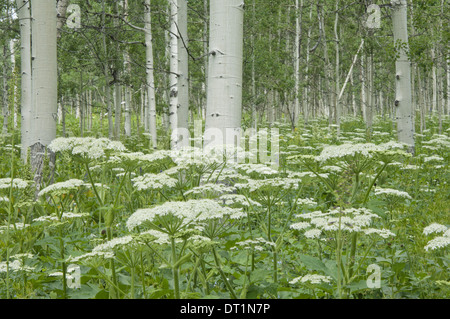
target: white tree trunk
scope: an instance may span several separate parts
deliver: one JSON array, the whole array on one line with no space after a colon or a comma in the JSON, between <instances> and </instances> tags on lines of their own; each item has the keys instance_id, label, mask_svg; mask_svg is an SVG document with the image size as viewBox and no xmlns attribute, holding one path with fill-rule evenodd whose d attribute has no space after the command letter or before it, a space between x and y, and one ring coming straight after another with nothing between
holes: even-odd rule
<instances>
[{"instance_id":1,"label":"white tree trunk","mask_svg":"<svg viewBox=\"0 0 450 319\"><path fill-rule=\"evenodd\" d=\"M124 133L126 137L131 137L131 130L132 124L131 126L132 104L131 106L132 100L132 90L129 84L124 84L124 97L125 95L124 104L124 111L125 115L124 128ZM131 77L131 63L129 53L127 49L125 49L124 56L124 69L127 74ZM128 21L128 0L123 0L123 14L125 21Z\"/></svg>"},{"instance_id":2,"label":"white tree trunk","mask_svg":"<svg viewBox=\"0 0 450 319\"><path fill-rule=\"evenodd\" d=\"M311 25L308 29L307 38L306 59L305 80L304 95L303 102L304 124L308 124L309 112L308 108L310 107L309 105L310 101L309 96L309 89L310 85L309 82L309 68L310 54L311 30L312 26ZM312 17L312 11L313 7L311 4L310 9L309 16L309 20L311 23Z\"/></svg>"},{"instance_id":3,"label":"white tree trunk","mask_svg":"<svg viewBox=\"0 0 450 319\"><path fill-rule=\"evenodd\" d=\"M187 129L189 128L189 87L188 49L188 37L187 26L188 28L187 19L187 0L178 0L178 19L177 25L178 33L178 58L179 62L178 67L178 112L177 116L178 122L178 128Z\"/></svg>"},{"instance_id":4,"label":"white tree trunk","mask_svg":"<svg viewBox=\"0 0 450 319\"><path fill-rule=\"evenodd\" d=\"M8 91L8 70L9 68L7 64L8 64L8 48L5 44L3 47L3 61L2 82L2 86L3 90L2 97L2 102L3 106L2 110L3 120L3 125L2 132L3 134L7 134L8 130L8 121L10 110L9 112Z\"/></svg>"},{"instance_id":5,"label":"white tree trunk","mask_svg":"<svg viewBox=\"0 0 450 319\"><path fill-rule=\"evenodd\" d=\"M366 82L365 55L364 53L361 57L361 110L363 119L366 124L367 122L367 106L366 87Z\"/></svg>"},{"instance_id":6,"label":"white tree trunk","mask_svg":"<svg viewBox=\"0 0 450 319\"><path fill-rule=\"evenodd\" d=\"M335 15L334 31L335 37L335 58L336 56L335 64L336 62L335 69L335 117L337 128L337 135L340 136L340 120L341 114L340 103L340 99L337 94L340 94L340 56L339 49L340 49L338 32L339 6L339 0L336 0L335 7L336 12Z\"/></svg>"},{"instance_id":7,"label":"white tree trunk","mask_svg":"<svg viewBox=\"0 0 450 319\"><path fill-rule=\"evenodd\" d=\"M392 0L391 3L393 7L393 20L394 40L396 44L400 42L402 45L399 50L400 55L396 62L396 99L395 103L396 107L397 126L398 138L399 142L409 145L410 151L414 153L415 142L414 141L414 132L413 111L411 105L411 79L410 62L407 54L408 50L407 12L406 0Z\"/></svg>"},{"instance_id":8,"label":"white tree trunk","mask_svg":"<svg viewBox=\"0 0 450 319\"><path fill-rule=\"evenodd\" d=\"M155 87L154 75L153 48L152 32L151 23L151 6L150 8L151 0L145 0L145 33L146 55L146 77L147 99L146 108L148 111L148 125L152 143L152 147L155 148L157 147L157 139L156 116L156 110Z\"/></svg>"},{"instance_id":9,"label":"white tree trunk","mask_svg":"<svg viewBox=\"0 0 450 319\"><path fill-rule=\"evenodd\" d=\"M207 106L205 140L206 146L212 143L217 144L232 144L237 145L235 137L240 135L241 122L242 102L243 46L243 31L244 3L240 0L231 0L227 1L219 0L211 0L210 5L210 50L207 93ZM215 142L209 137L215 136Z\"/></svg>"},{"instance_id":10,"label":"white tree trunk","mask_svg":"<svg viewBox=\"0 0 450 319\"><path fill-rule=\"evenodd\" d=\"M11 56L11 68L13 76L12 91L12 96L13 94L12 101L13 119L13 123L15 130L18 126L18 108L16 99L18 95L17 92L18 89L17 84L16 61L15 56L16 52L15 45L15 40L11 39L9 44L10 48Z\"/></svg>"},{"instance_id":11,"label":"white tree trunk","mask_svg":"<svg viewBox=\"0 0 450 319\"><path fill-rule=\"evenodd\" d=\"M449 115L450 115L450 48L447 52L447 57L446 61L447 65L446 73L447 77L447 109L446 114Z\"/></svg>"},{"instance_id":12,"label":"white tree trunk","mask_svg":"<svg viewBox=\"0 0 450 319\"><path fill-rule=\"evenodd\" d=\"M31 162L32 168L35 174L36 191L38 191L42 180L42 176L44 159L44 153L47 147L56 136L57 104L57 47L56 12L54 0L31 0L32 24L32 106L31 135L25 147L30 147Z\"/></svg>"},{"instance_id":13,"label":"white tree trunk","mask_svg":"<svg viewBox=\"0 0 450 319\"><path fill-rule=\"evenodd\" d=\"M59 39L61 35L61 31L62 27L66 21L66 14L68 5L70 0L57 0L57 8L56 6L57 14L57 36Z\"/></svg>"},{"instance_id":14,"label":"white tree trunk","mask_svg":"<svg viewBox=\"0 0 450 319\"><path fill-rule=\"evenodd\" d=\"M294 128L297 124L300 108L299 94L300 92L300 52L301 48L300 44L301 34L301 21L303 4L303 0L299 4L299 0L295 0L296 10L296 24L295 43L294 47L295 51L295 72L294 76L295 80L295 90L294 109L294 113L292 116L292 128Z\"/></svg>"},{"instance_id":15,"label":"white tree trunk","mask_svg":"<svg viewBox=\"0 0 450 319\"><path fill-rule=\"evenodd\" d=\"M434 45L431 49L431 58L433 62L432 71L432 114L436 113L437 107L438 98L437 87L437 73L436 66L437 62L435 54L435 48Z\"/></svg>"},{"instance_id":16,"label":"white tree trunk","mask_svg":"<svg viewBox=\"0 0 450 319\"><path fill-rule=\"evenodd\" d=\"M170 142L171 149L177 149L179 140L178 133L178 108L179 104L178 99L178 38L178 30L177 26L178 16L178 11L177 0L170 0L169 4L170 6L170 67L169 86L170 84L169 101L169 119L171 131L171 135Z\"/></svg>"}]
</instances>

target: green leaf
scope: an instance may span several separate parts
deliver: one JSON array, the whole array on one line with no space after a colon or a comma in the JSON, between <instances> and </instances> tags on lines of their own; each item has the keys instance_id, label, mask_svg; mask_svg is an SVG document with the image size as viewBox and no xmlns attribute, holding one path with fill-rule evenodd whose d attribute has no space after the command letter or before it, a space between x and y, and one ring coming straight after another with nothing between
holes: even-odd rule
<instances>
[{"instance_id":1,"label":"green leaf","mask_svg":"<svg viewBox=\"0 0 450 319\"><path fill-rule=\"evenodd\" d=\"M317 271L321 271L325 273L329 272L328 271L328 269L326 266L319 258L307 255L303 255L303 254L299 256L299 259L308 269Z\"/></svg>"}]
</instances>

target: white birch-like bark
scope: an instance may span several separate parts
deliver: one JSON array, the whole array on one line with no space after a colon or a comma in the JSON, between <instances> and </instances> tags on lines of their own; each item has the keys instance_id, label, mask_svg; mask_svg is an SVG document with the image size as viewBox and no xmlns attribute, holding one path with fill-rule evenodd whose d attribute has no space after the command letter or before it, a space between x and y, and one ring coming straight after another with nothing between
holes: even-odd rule
<instances>
[{"instance_id":1,"label":"white birch-like bark","mask_svg":"<svg viewBox=\"0 0 450 319\"><path fill-rule=\"evenodd\" d=\"M366 124L367 132L371 137L373 122L373 114L374 106L373 89L374 85L373 84L373 56L374 55L370 54L367 58L367 92L366 97L367 95L366 116Z\"/></svg>"},{"instance_id":2,"label":"white birch-like bark","mask_svg":"<svg viewBox=\"0 0 450 319\"><path fill-rule=\"evenodd\" d=\"M251 63L251 89L252 97L251 112L251 116L253 128L256 133L258 125L257 121L256 98L256 87L255 66L255 62L256 58L255 49L252 50ZM252 0L252 24L256 23L256 11L255 0ZM252 48L255 48L255 36L253 32L250 36L250 40Z\"/></svg>"},{"instance_id":3,"label":"white birch-like bark","mask_svg":"<svg viewBox=\"0 0 450 319\"><path fill-rule=\"evenodd\" d=\"M431 49L431 58L433 62L432 71L432 104L431 106L433 115L436 112L437 108L438 97L437 86L437 74L436 61L435 49L434 45Z\"/></svg>"},{"instance_id":4,"label":"white birch-like bark","mask_svg":"<svg viewBox=\"0 0 450 319\"><path fill-rule=\"evenodd\" d=\"M131 89L129 86L125 86L125 90L124 93L125 97L124 106L125 119L124 124L124 135L127 137L131 137L131 128L132 126L131 122L131 118L132 106L131 105L132 101L131 94Z\"/></svg>"},{"instance_id":5,"label":"white birch-like bark","mask_svg":"<svg viewBox=\"0 0 450 319\"><path fill-rule=\"evenodd\" d=\"M301 48L300 44L301 34L301 21L303 4L303 0L299 4L299 0L296 0L295 4L296 6L296 24L295 43L294 47L295 51L295 72L294 76L295 80L295 90L294 109L294 113L292 116L292 128L294 129L297 123L300 110L300 103L299 99L300 87L300 52Z\"/></svg>"},{"instance_id":6,"label":"white birch-like bark","mask_svg":"<svg viewBox=\"0 0 450 319\"><path fill-rule=\"evenodd\" d=\"M411 105L411 77L410 62L407 54L408 50L407 9L406 0L390 0L393 7L393 22L394 40L396 44L401 44L399 51L399 57L396 62L396 98L395 100L396 110L398 141L408 145L410 152L414 153L415 144L414 139L414 132L413 111Z\"/></svg>"},{"instance_id":7,"label":"white birch-like bark","mask_svg":"<svg viewBox=\"0 0 450 319\"><path fill-rule=\"evenodd\" d=\"M45 151L47 147L56 136L57 104L57 44L56 15L55 4L54 0L31 0L32 53L32 102L31 110L32 114L31 127L31 134L25 146L30 148L30 157L32 169L35 175L36 191L39 191L42 178ZM54 163L54 155L48 150L50 157L50 164Z\"/></svg>"},{"instance_id":8,"label":"white birch-like bark","mask_svg":"<svg viewBox=\"0 0 450 319\"><path fill-rule=\"evenodd\" d=\"M61 31L62 27L66 21L66 14L68 5L70 0L57 0L57 4L56 8L57 12L57 36L59 39L61 35Z\"/></svg>"},{"instance_id":9,"label":"white birch-like bark","mask_svg":"<svg viewBox=\"0 0 450 319\"><path fill-rule=\"evenodd\" d=\"M188 25L187 20L187 0L178 0L177 25L178 33L177 31L178 39L178 104L177 116L178 124L178 129L188 130L189 126L189 83L188 50L188 34L187 29Z\"/></svg>"},{"instance_id":10,"label":"white birch-like bark","mask_svg":"<svg viewBox=\"0 0 450 319\"><path fill-rule=\"evenodd\" d=\"M124 113L125 117L124 122L124 133L126 137L131 137L131 117L132 107L131 88L129 84L125 84L124 89L124 93L125 97L124 102ZM124 56L124 69L127 74L131 77L131 63L129 54L128 49L125 49ZM128 23L128 0L123 0L123 12L124 20Z\"/></svg>"},{"instance_id":11,"label":"white birch-like bark","mask_svg":"<svg viewBox=\"0 0 450 319\"><path fill-rule=\"evenodd\" d=\"M11 107L13 111L13 122L14 128L15 130L18 126L18 108L16 99L18 91L16 76L16 62L15 53L16 55L15 43L14 39L11 39L9 44L10 50L10 55L11 71L13 76L12 89L12 107Z\"/></svg>"},{"instance_id":12,"label":"white birch-like bark","mask_svg":"<svg viewBox=\"0 0 450 319\"><path fill-rule=\"evenodd\" d=\"M115 83L114 84L114 104L115 108L114 125L114 137L116 140L120 140L121 130L121 125L122 105L122 89L119 83L117 82Z\"/></svg>"},{"instance_id":13,"label":"white birch-like bark","mask_svg":"<svg viewBox=\"0 0 450 319\"><path fill-rule=\"evenodd\" d=\"M156 116L156 105L155 90L154 71L153 44L151 22L151 0L145 0L145 28L146 60L146 95L147 99L146 108L147 112L145 116L148 126L151 137L152 147L155 148L157 147L157 139Z\"/></svg>"},{"instance_id":14,"label":"white birch-like bark","mask_svg":"<svg viewBox=\"0 0 450 319\"><path fill-rule=\"evenodd\" d=\"M361 110L363 119L366 124L367 122L367 107L366 86L366 76L365 59L365 55L364 53L361 57L361 74L360 72L361 80Z\"/></svg>"},{"instance_id":15,"label":"white birch-like bark","mask_svg":"<svg viewBox=\"0 0 450 319\"><path fill-rule=\"evenodd\" d=\"M447 57L446 61L447 65L446 73L447 79L447 109L446 114L449 115L450 115L450 48L447 52Z\"/></svg>"},{"instance_id":16,"label":"white birch-like bark","mask_svg":"<svg viewBox=\"0 0 450 319\"><path fill-rule=\"evenodd\" d=\"M337 127L337 135L340 136L340 121L341 113L340 104L340 100L338 97L340 90L340 51L339 53L340 48L338 32L339 8L339 0L336 0L335 7L336 12L335 15L334 31L335 37L335 119Z\"/></svg>"},{"instance_id":17,"label":"white birch-like bark","mask_svg":"<svg viewBox=\"0 0 450 319\"><path fill-rule=\"evenodd\" d=\"M8 62L8 49L6 45L4 45L3 48L3 61L2 82L2 87L3 91L2 96L2 102L3 106L2 110L3 122L2 134L7 134L8 130L8 121L10 110L9 112L8 91L8 74L7 74L9 67L7 66Z\"/></svg>"},{"instance_id":18,"label":"white birch-like bark","mask_svg":"<svg viewBox=\"0 0 450 319\"><path fill-rule=\"evenodd\" d=\"M309 104L310 101L309 96L309 86L310 88L309 79L309 70L310 52L311 32L312 26L308 27L307 38L306 59L305 79L304 96L303 103L304 123L308 125L309 117L309 112L308 108L310 107ZM313 7L314 6L310 5L309 19L310 23L312 19L312 11Z\"/></svg>"},{"instance_id":19,"label":"white birch-like bark","mask_svg":"<svg viewBox=\"0 0 450 319\"><path fill-rule=\"evenodd\" d=\"M206 145L215 144L215 145L226 144L239 145L239 141L236 142L235 137L240 135L241 125L242 98L243 48L243 28L244 4L242 0L231 0L227 1L217 0L210 1L210 50L207 92L207 106L205 138ZM214 141L210 138L213 134L216 138Z\"/></svg>"},{"instance_id":20,"label":"white birch-like bark","mask_svg":"<svg viewBox=\"0 0 450 319\"><path fill-rule=\"evenodd\" d=\"M178 131L178 79L178 30L177 26L178 16L178 9L177 0L169 0L170 10L170 45L169 43L170 51L170 68L169 83L170 87L169 94L169 121L170 125L171 133L170 143L171 149L177 149L179 140Z\"/></svg>"}]
</instances>

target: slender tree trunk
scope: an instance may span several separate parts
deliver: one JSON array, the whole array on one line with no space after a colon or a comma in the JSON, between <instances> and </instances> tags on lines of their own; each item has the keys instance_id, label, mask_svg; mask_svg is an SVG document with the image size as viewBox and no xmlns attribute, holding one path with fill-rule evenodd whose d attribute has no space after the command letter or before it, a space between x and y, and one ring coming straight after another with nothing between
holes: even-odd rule
<instances>
[{"instance_id":1,"label":"slender tree trunk","mask_svg":"<svg viewBox=\"0 0 450 319\"><path fill-rule=\"evenodd\" d=\"M394 40L396 44L401 43L402 45L399 49L400 55L396 62L396 99L395 101L396 109L398 141L409 145L410 152L414 153L415 144L414 139L414 132L413 111L411 105L411 79L410 62L407 54L408 50L407 12L406 0L392 0L391 3L393 7L393 20Z\"/></svg>"},{"instance_id":2,"label":"slender tree trunk","mask_svg":"<svg viewBox=\"0 0 450 319\"><path fill-rule=\"evenodd\" d=\"M431 106L432 110L432 114L434 114L437 110L438 97L437 86L437 70L436 65L437 63L434 45L431 49L431 58L433 62L432 71L432 104Z\"/></svg>"},{"instance_id":3,"label":"slender tree trunk","mask_svg":"<svg viewBox=\"0 0 450 319\"><path fill-rule=\"evenodd\" d=\"M179 93L178 88L178 71L179 73L178 64L178 30L177 26L178 16L178 9L177 0L169 0L170 10L170 68L169 83L170 87L169 94L169 119L171 131L171 135L170 142L171 149L177 149L178 147L179 138L177 130L178 128L178 110L179 104L178 97Z\"/></svg>"},{"instance_id":4,"label":"slender tree trunk","mask_svg":"<svg viewBox=\"0 0 450 319\"><path fill-rule=\"evenodd\" d=\"M207 108L205 139L207 145L213 142L210 138L212 134L216 136L215 144L229 144L238 145L240 141L236 142L235 137L239 136L241 127L242 97L243 53L243 19L244 13L242 0L231 0L227 1L217 0L210 1L210 50L208 79Z\"/></svg>"},{"instance_id":5,"label":"slender tree trunk","mask_svg":"<svg viewBox=\"0 0 450 319\"><path fill-rule=\"evenodd\" d=\"M301 34L302 30L301 26L302 22L302 18L303 0L296 0L296 22L295 45L294 47L295 51L295 92L294 107L294 111L292 125L292 130L296 127L300 110L300 103L299 99L300 91L300 63L301 41Z\"/></svg>"},{"instance_id":6,"label":"slender tree trunk","mask_svg":"<svg viewBox=\"0 0 450 319\"><path fill-rule=\"evenodd\" d=\"M374 91L373 86L373 55L371 52L370 55L366 58L368 58L367 63L367 92L366 97L367 95L366 115L366 119L367 133L371 136L372 129L373 123L374 101L373 94Z\"/></svg>"},{"instance_id":7,"label":"slender tree trunk","mask_svg":"<svg viewBox=\"0 0 450 319\"><path fill-rule=\"evenodd\" d=\"M132 127L131 123L132 111L132 107L131 102L132 104L131 91L132 89L129 83L125 83L124 88L124 96L125 94L124 104L125 108L124 109L125 116L124 127L124 133L126 137L131 137L131 133ZM124 56L124 69L127 75L131 77L131 63L129 54L128 49L125 49ZM123 0L123 14L125 21L128 21L128 0Z\"/></svg>"},{"instance_id":8,"label":"slender tree trunk","mask_svg":"<svg viewBox=\"0 0 450 319\"><path fill-rule=\"evenodd\" d=\"M60 38L61 34L61 31L62 27L66 21L66 14L68 5L70 0L57 0L57 8L56 6L57 14L57 38Z\"/></svg>"},{"instance_id":9,"label":"slender tree trunk","mask_svg":"<svg viewBox=\"0 0 450 319\"><path fill-rule=\"evenodd\" d=\"M105 79L105 96L107 108L108 116L108 135L109 139L113 139L114 133L112 113L111 97L111 93L110 84L108 78L109 78L108 61L108 47L106 41L106 17L105 4L105 0L102 0L102 36L104 55L103 67L103 71Z\"/></svg>"},{"instance_id":10,"label":"slender tree trunk","mask_svg":"<svg viewBox=\"0 0 450 319\"><path fill-rule=\"evenodd\" d=\"M50 159L49 163L51 171L53 171L54 163L54 154L46 148L56 136L57 90L57 41L55 4L54 0L31 0L32 24L32 88L32 112L33 118L31 122L32 127L31 129L32 133L26 147L30 146L30 155L32 171L35 175L34 179L36 186L36 192L38 192L44 177L43 174L45 154L47 152Z\"/></svg>"},{"instance_id":11,"label":"slender tree trunk","mask_svg":"<svg viewBox=\"0 0 450 319\"><path fill-rule=\"evenodd\" d=\"M16 66L16 62L15 53L16 55L15 43L14 39L11 39L9 44L10 48L11 58L10 63L11 61L12 81L12 104L11 108L13 111L13 121L14 128L15 130L18 126L18 104L16 100L16 99L18 95L17 78Z\"/></svg>"},{"instance_id":12,"label":"slender tree trunk","mask_svg":"<svg viewBox=\"0 0 450 319\"><path fill-rule=\"evenodd\" d=\"M187 0L178 0L177 28L178 30L178 57L179 61L178 68L178 104L179 106L177 112L178 128L188 130L189 128L189 79L188 56L188 34L187 30L188 26L187 21ZM183 145L187 143L187 141L183 141Z\"/></svg>"},{"instance_id":13,"label":"slender tree trunk","mask_svg":"<svg viewBox=\"0 0 450 319\"><path fill-rule=\"evenodd\" d=\"M447 69L446 67L447 85L447 109L446 114L449 115L450 115L450 47L447 51L447 56L446 63Z\"/></svg>"},{"instance_id":14,"label":"slender tree trunk","mask_svg":"<svg viewBox=\"0 0 450 319\"><path fill-rule=\"evenodd\" d=\"M156 149L157 147L157 139L156 116L156 108L155 89L154 72L153 67L154 63L153 54L153 42L152 38L151 17L151 4L150 0L145 0L145 33L146 55L146 93L147 100L146 107L148 114L145 118L149 118L148 123L149 130L151 137L152 147Z\"/></svg>"},{"instance_id":15,"label":"slender tree trunk","mask_svg":"<svg viewBox=\"0 0 450 319\"><path fill-rule=\"evenodd\" d=\"M4 45L3 48L3 67L2 82L3 86L2 101L3 106L2 110L3 120L3 128L2 130L3 134L7 134L8 130L8 122L10 110L9 111L8 90L8 68L9 70L8 63L8 49L6 45Z\"/></svg>"},{"instance_id":16,"label":"slender tree trunk","mask_svg":"<svg viewBox=\"0 0 450 319\"><path fill-rule=\"evenodd\" d=\"M114 126L114 136L115 140L120 140L121 132L121 125L122 105L122 90L120 85L117 81L115 84L114 82L114 103L115 107Z\"/></svg>"},{"instance_id":17,"label":"slender tree trunk","mask_svg":"<svg viewBox=\"0 0 450 319\"><path fill-rule=\"evenodd\" d=\"M336 59L335 64L336 62L335 69L335 119L337 127L337 135L340 136L340 118L341 116L340 99L338 96L340 93L340 51L339 53L340 47L339 38L338 34L339 6L339 0L336 0L335 7L336 12L335 15L334 31L335 37L335 53Z\"/></svg>"},{"instance_id":18,"label":"slender tree trunk","mask_svg":"<svg viewBox=\"0 0 450 319\"><path fill-rule=\"evenodd\" d=\"M360 73L361 79L361 110L363 119L366 124L366 129L367 127L367 104L366 89L366 65L365 60L366 57L365 52L361 57L361 71L360 69L361 75Z\"/></svg>"},{"instance_id":19,"label":"slender tree trunk","mask_svg":"<svg viewBox=\"0 0 450 319\"><path fill-rule=\"evenodd\" d=\"M323 46L324 52L323 51L324 56L325 70L325 82L324 84L326 92L325 92L323 101L325 105L323 106L328 107L329 124L332 125L333 114L333 110L332 91L330 83L331 77L331 69L332 67L329 58L328 51L328 47L326 38L326 34L324 18L324 9L322 4L318 9L319 23L320 31L322 35Z\"/></svg>"},{"instance_id":20,"label":"slender tree trunk","mask_svg":"<svg viewBox=\"0 0 450 319\"><path fill-rule=\"evenodd\" d=\"M308 28L307 39L306 57L305 78L305 85L304 90L303 107L304 121L305 125L307 125L309 120L309 112L308 108L310 108L309 89L311 85L310 86L309 80L310 78L309 73L310 51L311 33L312 25ZM310 4L309 21L311 24L312 16L313 6L311 5Z\"/></svg>"}]
</instances>

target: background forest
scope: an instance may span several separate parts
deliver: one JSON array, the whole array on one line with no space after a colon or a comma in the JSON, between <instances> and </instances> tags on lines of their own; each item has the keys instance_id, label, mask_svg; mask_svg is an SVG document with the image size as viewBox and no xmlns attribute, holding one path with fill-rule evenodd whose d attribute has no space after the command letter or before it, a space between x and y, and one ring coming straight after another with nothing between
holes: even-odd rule
<instances>
[{"instance_id":1,"label":"background forest","mask_svg":"<svg viewBox=\"0 0 450 319\"><path fill-rule=\"evenodd\" d=\"M448 1L294 0L77 0L0 0L1 129L0 147L0 298L378 298L449 298L448 247L450 240L449 222L450 74L450 5ZM200 154L180 146L197 146L207 128L231 129L252 134L242 146L259 150L241 163L230 161L237 154ZM173 133L188 130L190 140Z\"/></svg>"}]
</instances>

